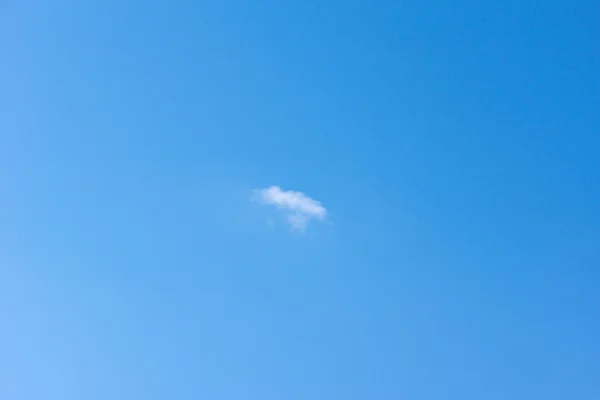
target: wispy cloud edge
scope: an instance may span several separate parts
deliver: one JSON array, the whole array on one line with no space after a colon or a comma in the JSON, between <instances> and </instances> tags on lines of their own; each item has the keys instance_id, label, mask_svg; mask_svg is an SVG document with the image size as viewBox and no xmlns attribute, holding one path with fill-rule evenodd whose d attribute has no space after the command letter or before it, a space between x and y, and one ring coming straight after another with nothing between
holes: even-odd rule
<instances>
[{"instance_id":1,"label":"wispy cloud edge","mask_svg":"<svg viewBox=\"0 0 600 400\"><path fill-rule=\"evenodd\" d=\"M311 219L324 220L327 218L327 210L320 202L309 197L302 192L282 190L279 186L272 186L255 190L253 200L262 204L271 205L283 210L287 213L287 221L291 228L298 231L305 231Z\"/></svg>"}]
</instances>

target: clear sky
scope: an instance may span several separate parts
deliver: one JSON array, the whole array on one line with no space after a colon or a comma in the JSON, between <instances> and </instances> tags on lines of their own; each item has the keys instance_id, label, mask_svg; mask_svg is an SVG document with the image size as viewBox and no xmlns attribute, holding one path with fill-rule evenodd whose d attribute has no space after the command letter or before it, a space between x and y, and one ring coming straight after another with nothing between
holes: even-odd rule
<instances>
[{"instance_id":1,"label":"clear sky","mask_svg":"<svg viewBox=\"0 0 600 400\"><path fill-rule=\"evenodd\" d=\"M278 1L0 0L0 398L8 400L243 399L270 400L322 399L597 400L600 396L600 9L596 1L384 1Z\"/></svg>"}]
</instances>

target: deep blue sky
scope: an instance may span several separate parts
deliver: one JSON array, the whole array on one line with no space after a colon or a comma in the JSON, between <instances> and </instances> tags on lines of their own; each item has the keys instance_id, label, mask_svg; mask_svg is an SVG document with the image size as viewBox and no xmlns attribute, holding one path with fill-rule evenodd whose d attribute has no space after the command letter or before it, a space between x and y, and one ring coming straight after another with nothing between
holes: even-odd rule
<instances>
[{"instance_id":1,"label":"deep blue sky","mask_svg":"<svg viewBox=\"0 0 600 400\"><path fill-rule=\"evenodd\" d=\"M597 1L320 1L74 1L0 1L0 398L9 400L240 399L274 400L317 399L597 400L600 396L600 14ZM312 221L305 233L289 231L278 211L250 200L254 189L272 185L304 192L327 207L327 221Z\"/></svg>"}]
</instances>

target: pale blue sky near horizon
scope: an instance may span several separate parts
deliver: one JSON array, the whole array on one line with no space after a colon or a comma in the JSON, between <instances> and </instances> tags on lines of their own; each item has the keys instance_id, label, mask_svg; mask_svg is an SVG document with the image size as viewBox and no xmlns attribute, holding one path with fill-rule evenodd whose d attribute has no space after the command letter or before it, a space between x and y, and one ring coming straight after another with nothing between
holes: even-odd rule
<instances>
[{"instance_id":1,"label":"pale blue sky near horizon","mask_svg":"<svg viewBox=\"0 0 600 400\"><path fill-rule=\"evenodd\" d=\"M0 1L0 398L12 400L138 399L456 399L465 400L600 399L600 9L595 1L498 2L388 1L138 1ZM304 193L327 209L301 229L287 226L284 211L252 199L256 190L273 186Z\"/></svg>"}]
</instances>

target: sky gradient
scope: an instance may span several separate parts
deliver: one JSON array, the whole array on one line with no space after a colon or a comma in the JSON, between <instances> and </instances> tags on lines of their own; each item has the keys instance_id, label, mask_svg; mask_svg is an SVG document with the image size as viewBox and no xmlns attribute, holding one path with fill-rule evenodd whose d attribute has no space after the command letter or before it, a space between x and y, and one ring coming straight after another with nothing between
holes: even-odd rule
<instances>
[{"instance_id":1,"label":"sky gradient","mask_svg":"<svg viewBox=\"0 0 600 400\"><path fill-rule=\"evenodd\" d=\"M596 1L497 2L391 1L143 1L0 0L0 398L10 400L241 399L272 400L319 399L598 400L600 394L600 10Z\"/></svg>"}]
</instances>

